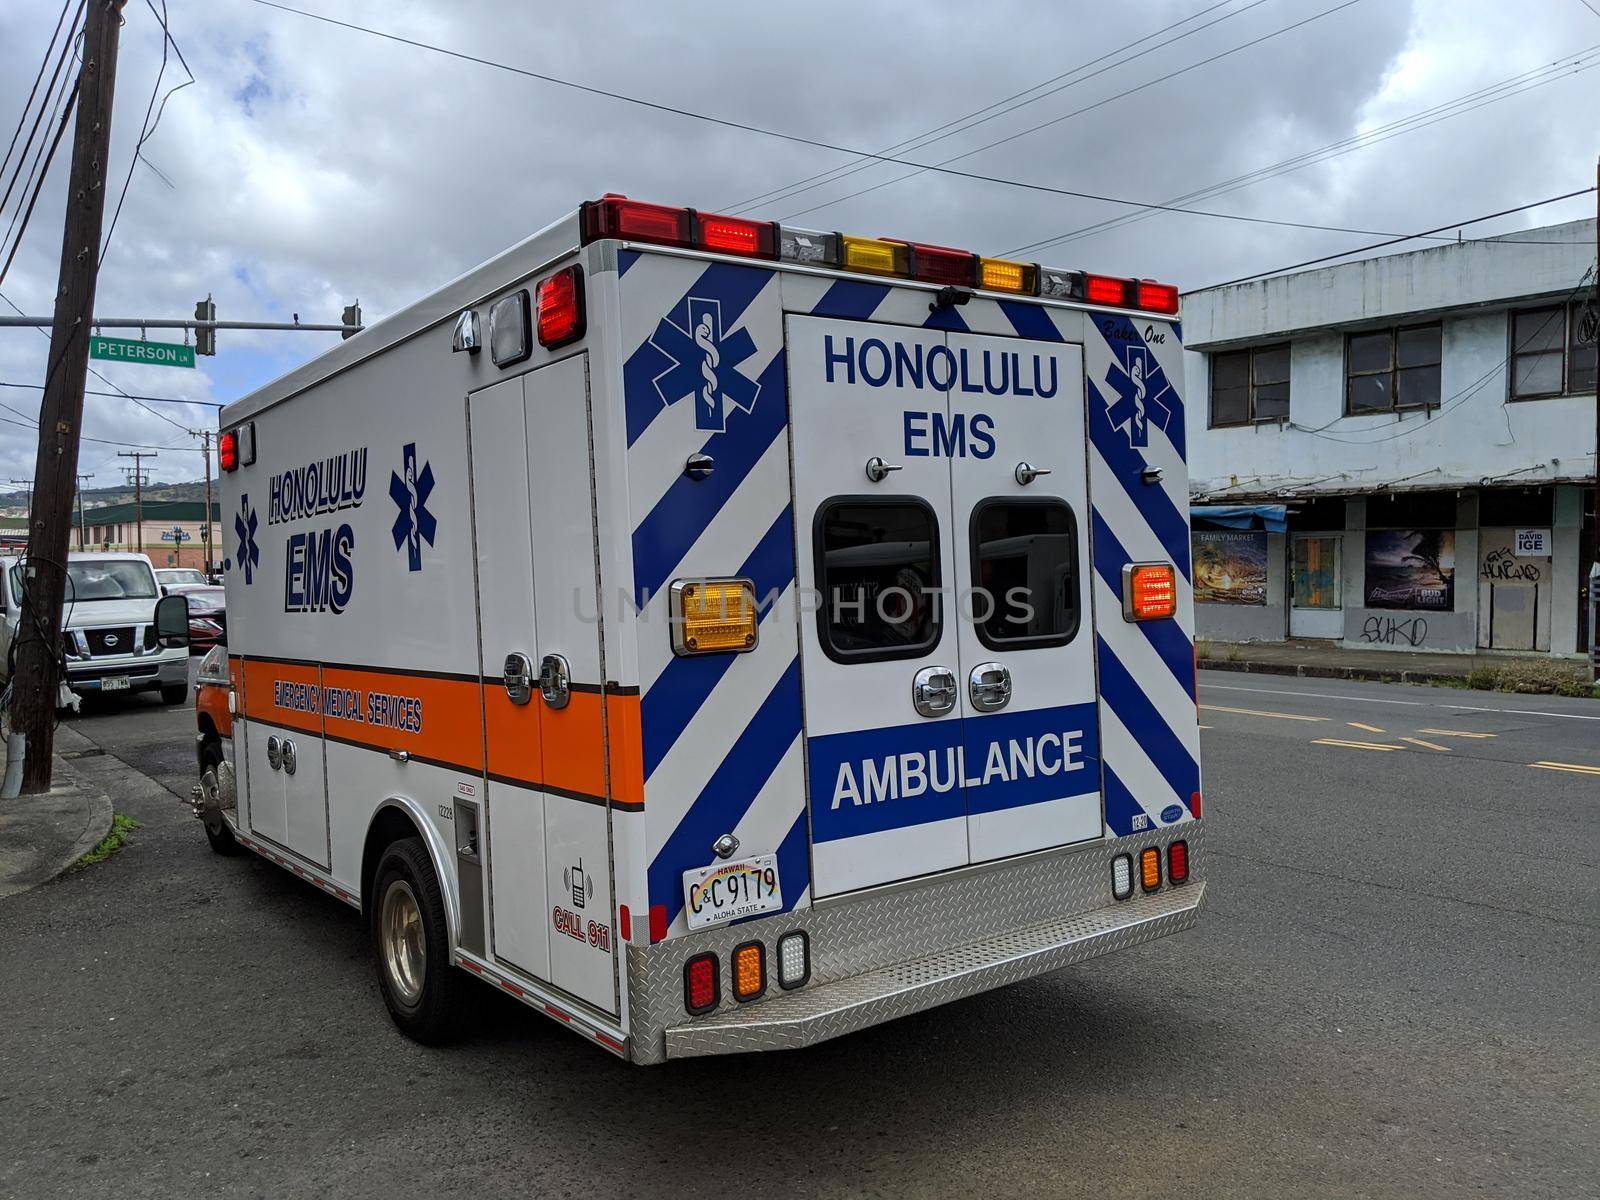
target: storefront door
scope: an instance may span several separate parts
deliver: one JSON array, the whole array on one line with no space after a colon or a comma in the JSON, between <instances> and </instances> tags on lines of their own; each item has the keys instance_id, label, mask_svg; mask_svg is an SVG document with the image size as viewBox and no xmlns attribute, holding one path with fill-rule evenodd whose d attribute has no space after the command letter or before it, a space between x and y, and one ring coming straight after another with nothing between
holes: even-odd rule
<instances>
[{"instance_id":1,"label":"storefront door","mask_svg":"<svg viewBox=\"0 0 1600 1200\"><path fill-rule=\"evenodd\" d=\"M1342 637L1344 629L1341 596L1340 561L1341 536L1337 534L1295 534L1292 539L1292 590L1289 634L1294 637L1335 639Z\"/></svg>"}]
</instances>

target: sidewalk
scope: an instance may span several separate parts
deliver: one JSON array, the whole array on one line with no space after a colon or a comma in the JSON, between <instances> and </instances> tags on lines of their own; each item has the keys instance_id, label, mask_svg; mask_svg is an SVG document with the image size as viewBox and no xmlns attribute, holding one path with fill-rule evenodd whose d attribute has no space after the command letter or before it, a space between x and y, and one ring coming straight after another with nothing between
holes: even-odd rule
<instances>
[{"instance_id":1,"label":"sidewalk","mask_svg":"<svg viewBox=\"0 0 1600 1200\"><path fill-rule=\"evenodd\" d=\"M102 753L92 742L68 726L56 729L53 787L48 794L0 800L0 898L26 891L56 878L89 852L110 832L114 815L110 798L79 775L71 766L71 756ZM6 763L5 745L0 740L0 775Z\"/></svg>"},{"instance_id":2,"label":"sidewalk","mask_svg":"<svg viewBox=\"0 0 1600 1200\"><path fill-rule=\"evenodd\" d=\"M1592 678L1586 661L1494 653L1461 654L1343 648L1335 643L1316 640L1293 639L1282 642L1262 643L1230 643L1201 641L1198 646L1200 668L1278 675L1417 683L1451 682L1464 685L1470 673L1482 670L1533 670L1585 684Z\"/></svg>"}]
</instances>

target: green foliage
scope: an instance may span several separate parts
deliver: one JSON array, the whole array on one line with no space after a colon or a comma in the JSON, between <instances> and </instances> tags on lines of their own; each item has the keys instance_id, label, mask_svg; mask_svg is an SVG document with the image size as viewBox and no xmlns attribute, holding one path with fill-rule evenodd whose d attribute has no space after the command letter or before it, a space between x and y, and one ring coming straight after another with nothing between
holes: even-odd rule
<instances>
[{"instance_id":1,"label":"green foliage","mask_svg":"<svg viewBox=\"0 0 1600 1200\"><path fill-rule=\"evenodd\" d=\"M122 848L132 832L140 827L140 822L126 813L114 813L112 828L103 840L92 850L81 858L77 864L80 868L95 865L105 860Z\"/></svg>"}]
</instances>

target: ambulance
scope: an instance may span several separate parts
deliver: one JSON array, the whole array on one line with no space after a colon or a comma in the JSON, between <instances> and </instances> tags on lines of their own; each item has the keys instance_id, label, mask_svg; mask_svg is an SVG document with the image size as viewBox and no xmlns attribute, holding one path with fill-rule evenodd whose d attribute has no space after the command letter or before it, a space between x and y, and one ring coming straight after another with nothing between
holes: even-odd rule
<instances>
[{"instance_id":1,"label":"ambulance","mask_svg":"<svg viewBox=\"0 0 1600 1200\"><path fill-rule=\"evenodd\" d=\"M210 755L193 803L218 849L254 851L364 914L383 1000L400 1030L426 1043L447 1039L477 978L633 1063L807 1045L1190 928L1201 909L1203 848L1178 295L1174 287L909 242L782 226L607 195L221 412L228 646L212 685L225 690L226 747Z\"/></svg>"}]
</instances>

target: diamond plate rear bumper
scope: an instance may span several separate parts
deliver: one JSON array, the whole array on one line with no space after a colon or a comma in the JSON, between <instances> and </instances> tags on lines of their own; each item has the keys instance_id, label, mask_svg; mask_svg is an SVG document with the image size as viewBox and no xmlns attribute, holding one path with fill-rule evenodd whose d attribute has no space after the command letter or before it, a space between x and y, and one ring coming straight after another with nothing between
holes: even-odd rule
<instances>
[{"instance_id":1,"label":"diamond plate rear bumper","mask_svg":"<svg viewBox=\"0 0 1600 1200\"><path fill-rule=\"evenodd\" d=\"M1162 893L1004 933L927 957L774 998L745 1009L725 1009L706 1019L664 1030L668 1058L804 1047L860 1029L1078 963L1099 955L1189 928L1195 922L1204 900L1204 883L1185 888L1170 888Z\"/></svg>"}]
</instances>

